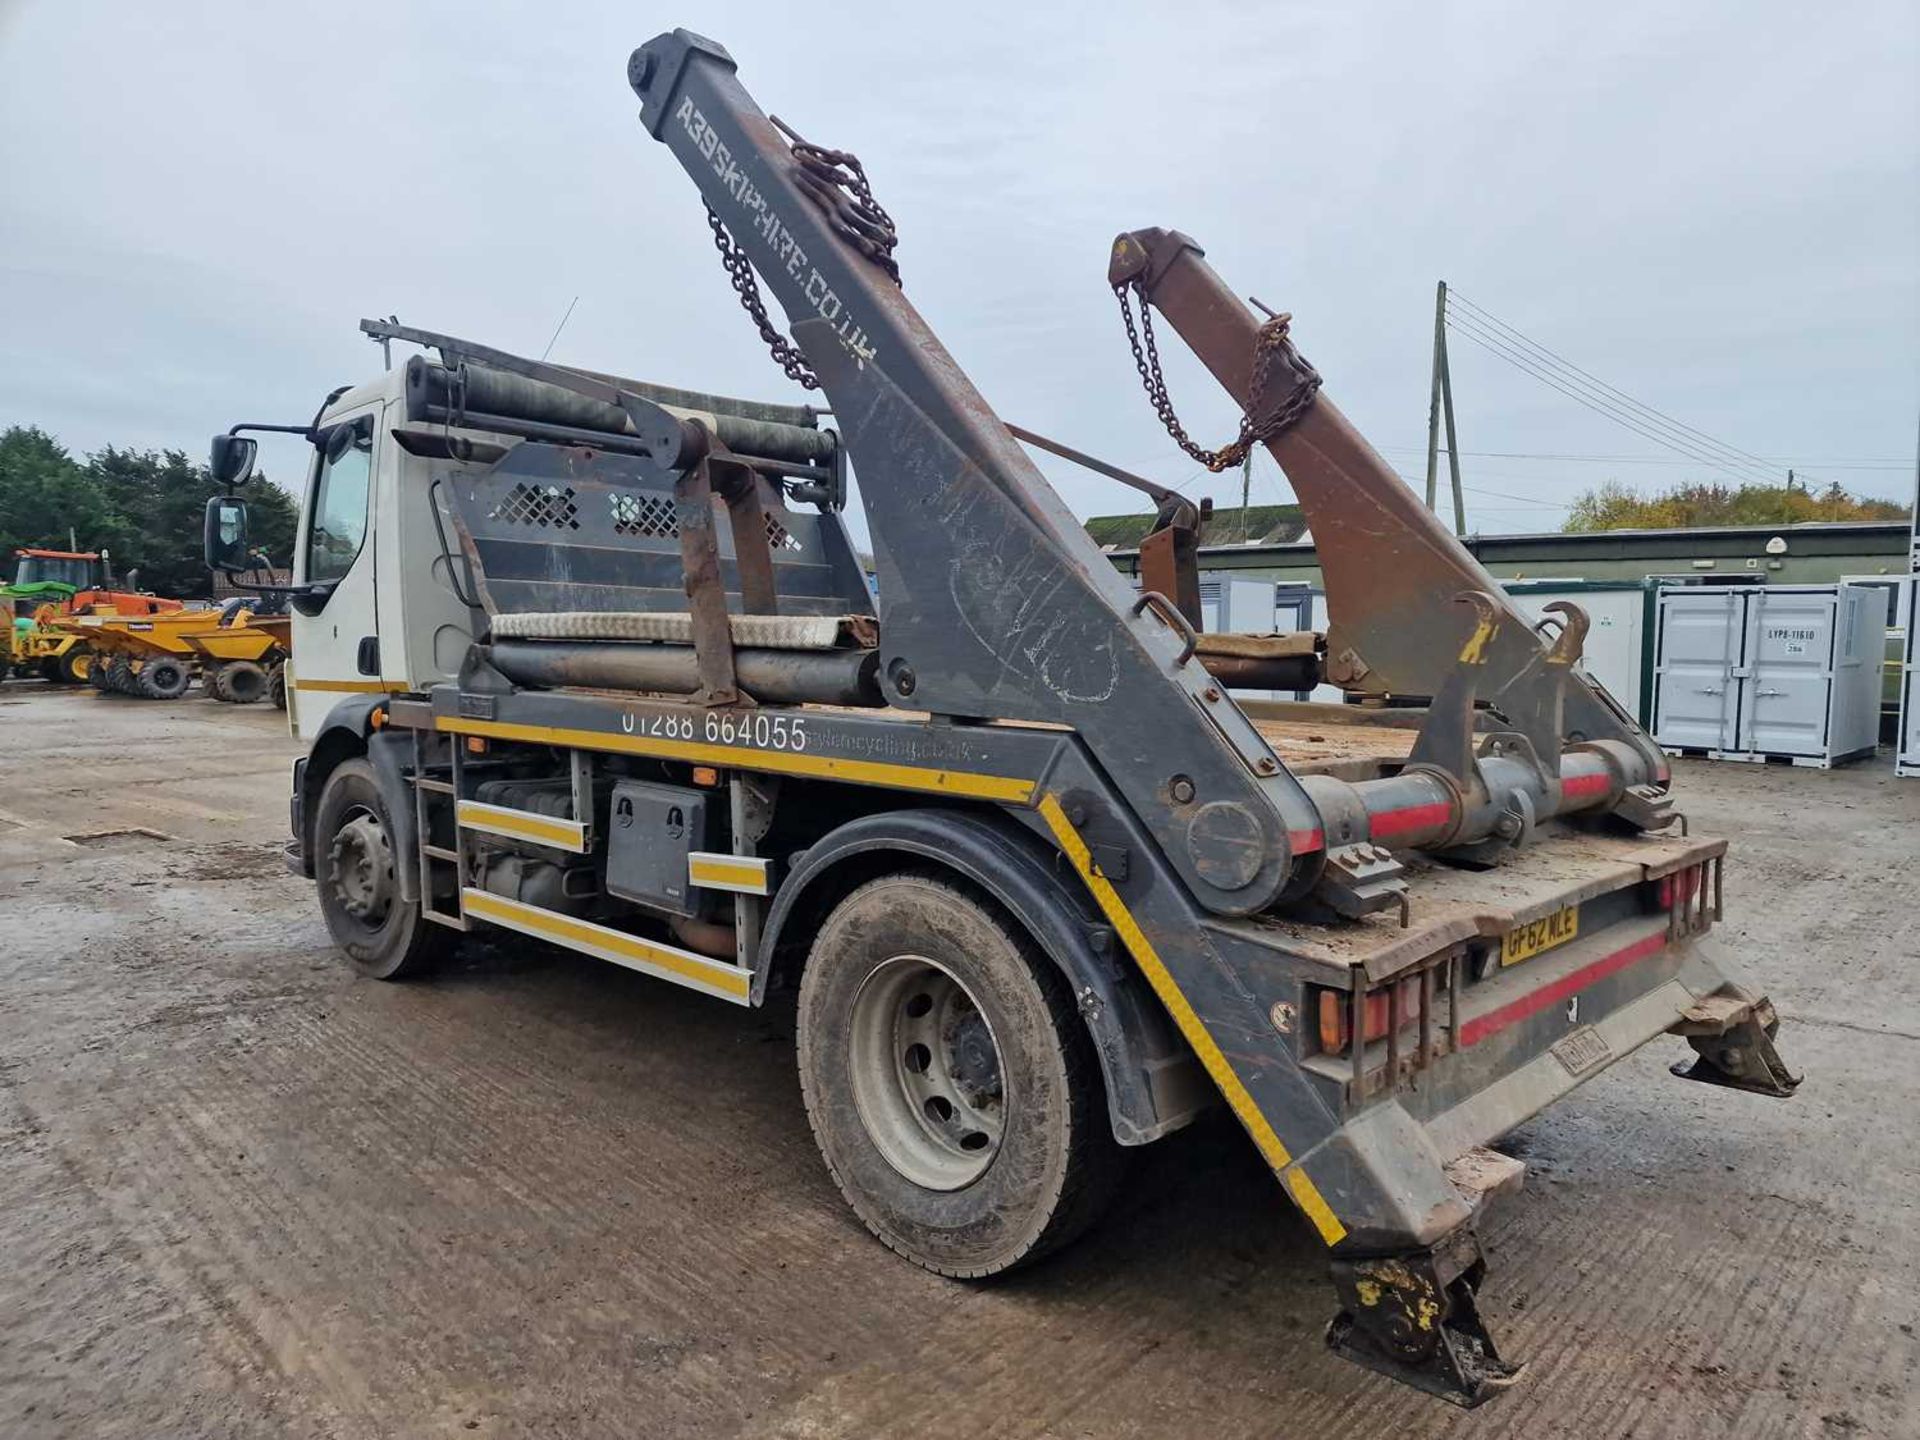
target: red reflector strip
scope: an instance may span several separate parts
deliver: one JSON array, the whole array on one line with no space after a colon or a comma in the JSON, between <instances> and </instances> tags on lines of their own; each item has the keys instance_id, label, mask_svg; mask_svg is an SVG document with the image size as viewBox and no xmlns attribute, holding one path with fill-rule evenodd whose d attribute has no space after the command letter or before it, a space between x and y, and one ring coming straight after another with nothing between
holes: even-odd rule
<instances>
[{"instance_id":1,"label":"red reflector strip","mask_svg":"<svg viewBox=\"0 0 1920 1440\"><path fill-rule=\"evenodd\" d=\"M1311 852L1324 848L1324 832L1318 828L1310 830L1293 830L1288 832L1288 843L1290 851L1295 854Z\"/></svg>"},{"instance_id":2,"label":"red reflector strip","mask_svg":"<svg viewBox=\"0 0 1920 1440\"><path fill-rule=\"evenodd\" d=\"M1646 937L1572 972L1554 982L1484 1014L1466 1021L1461 1029L1460 1044L1470 1046L1498 1030L1508 1027L1568 998L1584 988L1665 948L1668 942L1664 932Z\"/></svg>"},{"instance_id":3,"label":"red reflector strip","mask_svg":"<svg viewBox=\"0 0 1920 1440\"><path fill-rule=\"evenodd\" d=\"M1611 787L1611 777L1605 772L1570 777L1564 780L1562 784L1563 797L1578 798L1607 793Z\"/></svg>"},{"instance_id":4,"label":"red reflector strip","mask_svg":"<svg viewBox=\"0 0 1920 1440\"><path fill-rule=\"evenodd\" d=\"M1370 816L1370 834L1377 839L1445 824L1451 818L1452 808L1446 801L1375 813Z\"/></svg>"}]
</instances>

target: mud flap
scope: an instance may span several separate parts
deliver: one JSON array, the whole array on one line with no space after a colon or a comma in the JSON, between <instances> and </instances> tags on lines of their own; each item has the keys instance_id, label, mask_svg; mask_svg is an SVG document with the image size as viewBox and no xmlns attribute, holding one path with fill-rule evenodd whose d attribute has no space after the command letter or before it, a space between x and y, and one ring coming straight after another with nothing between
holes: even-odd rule
<instances>
[{"instance_id":1,"label":"mud flap","mask_svg":"<svg viewBox=\"0 0 1920 1440\"><path fill-rule=\"evenodd\" d=\"M1771 1003L1764 999L1750 1000L1743 996L1715 995L1697 1002L1671 1031L1686 1037L1698 1056L1691 1062L1675 1062L1670 1072L1680 1078L1724 1086L1776 1098L1788 1098L1795 1093L1803 1077L1790 1073L1773 1042L1780 1023Z\"/></svg>"},{"instance_id":2,"label":"mud flap","mask_svg":"<svg viewBox=\"0 0 1920 1440\"><path fill-rule=\"evenodd\" d=\"M1332 1261L1332 1277L1342 1308L1328 1327L1326 1343L1337 1354L1462 1407L1472 1409L1517 1382L1523 1367L1503 1361L1478 1315L1475 1293L1486 1269L1475 1235L1464 1227L1432 1249L1361 1259Z\"/></svg>"}]
</instances>

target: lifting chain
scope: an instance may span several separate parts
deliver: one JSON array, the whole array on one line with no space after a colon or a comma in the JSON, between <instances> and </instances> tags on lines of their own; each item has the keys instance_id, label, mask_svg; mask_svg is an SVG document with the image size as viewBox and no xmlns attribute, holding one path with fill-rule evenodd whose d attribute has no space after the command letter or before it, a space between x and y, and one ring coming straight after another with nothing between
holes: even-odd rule
<instances>
[{"instance_id":1,"label":"lifting chain","mask_svg":"<svg viewBox=\"0 0 1920 1440\"><path fill-rule=\"evenodd\" d=\"M748 257L732 238L710 204L706 210L709 225L731 283L743 307L755 323L772 356L789 378L809 390L820 390L820 382L798 348L772 325Z\"/></svg>"},{"instance_id":2,"label":"lifting chain","mask_svg":"<svg viewBox=\"0 0 1920 1440\"><path fill-rule=\"evenodd\" d=\"M1309 408L1322 384L1321 376L1293 347L1289 335L1290 314L1272 315L1257 331L1247 407L1233 442L1212 451L1195 443L1174 413L1157 349L1151 306L1140 280L1132 279L1114 286L1134 360L1150 402L1170 436L1192 458L1216 473L1242 465L1254 445L1273 438L1292 426ZM1292 372L1293 388L1280 404L1269 407L1265 399L1277 357L1282 370ZM1128 291L1139 289L1140 322L1137 330Z\"/></svg>"},{"instance_id":3,"label":"lifting chain","mask_svg":"<svg viewBox=\"0 0 1920 1440\"><path fill-rule=\"evenodd\" d=\"M898 240L895 223L873 195L864 167L855 155L808 143L776 117L769 118L788 137L796 164L795 181L824 213L836 234L881 268L897 287L901 284L899 269L892 256ZM820 390L820 382L800 350L772 324L748 256L728 232L711 205L705 205L709 225L731 284L773 357L788 377L808 390Z\"/></svg>"}]
</instances>

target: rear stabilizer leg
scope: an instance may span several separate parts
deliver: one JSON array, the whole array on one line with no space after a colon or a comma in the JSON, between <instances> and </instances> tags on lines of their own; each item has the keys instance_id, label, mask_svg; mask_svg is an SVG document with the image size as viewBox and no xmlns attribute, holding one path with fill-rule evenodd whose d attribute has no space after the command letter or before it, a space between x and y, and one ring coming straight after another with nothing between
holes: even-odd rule
<instances>
[{"instance_id":1,"label":"rear stabilizer leg","mask_svg":"<svg viewBox=\"0 0 1920 1440\"><path fill-rule=\"evenodd\" d=\"M1332 1276L1342 1307L1327 1330L1327 1345L1337 1354L1462 1407L1472 1409L1518 1381L1522 1367L1503 1360L1479 1316L1475 1294L1486 1269L1474 1232L1464 1227L1433 1248L1372 1257L1332 1260Z\"/></svg>"}]
</instances>

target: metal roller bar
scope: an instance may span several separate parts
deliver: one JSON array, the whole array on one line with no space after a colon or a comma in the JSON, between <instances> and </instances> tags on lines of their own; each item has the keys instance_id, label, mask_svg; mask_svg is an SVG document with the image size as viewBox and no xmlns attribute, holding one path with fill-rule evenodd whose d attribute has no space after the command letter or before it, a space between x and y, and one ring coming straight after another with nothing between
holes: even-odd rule
<instances>
[{"instance_id":1,"label":"metal roller bar","mask_svg":"<svg viewBox=\"0 0 1920 1440\"><path fill-rule=\"evenodd\" d=\"M633 433L632 422L621 406L530 377L470 361L455 371L416 355L408 361L406 377L409 416L432 419L429 412L441 408L478 424L477 416L498 416L616 437ZM702 420L728 449L746 455L799 465L831 464L837 445L832 432L707 410L664 405L680 417Z\"/></svg>"},{"instance_id":2,"label":"metal roller bar","mask_svg":"<svg viewBox=\"0 0 1920 1440\"><path fill-rule=\"evenodd\" d=\"M493 666L514 683L543 688L571 686L690 695L702 687L694 648L679 645L503 640L494 642L488 653ZM737 686L756 700L769 703L804 703L872 707L884 705L877 679L878 652L870 650L815 652L742 648L732 652Z\"/></svg>"}]
</instances>

